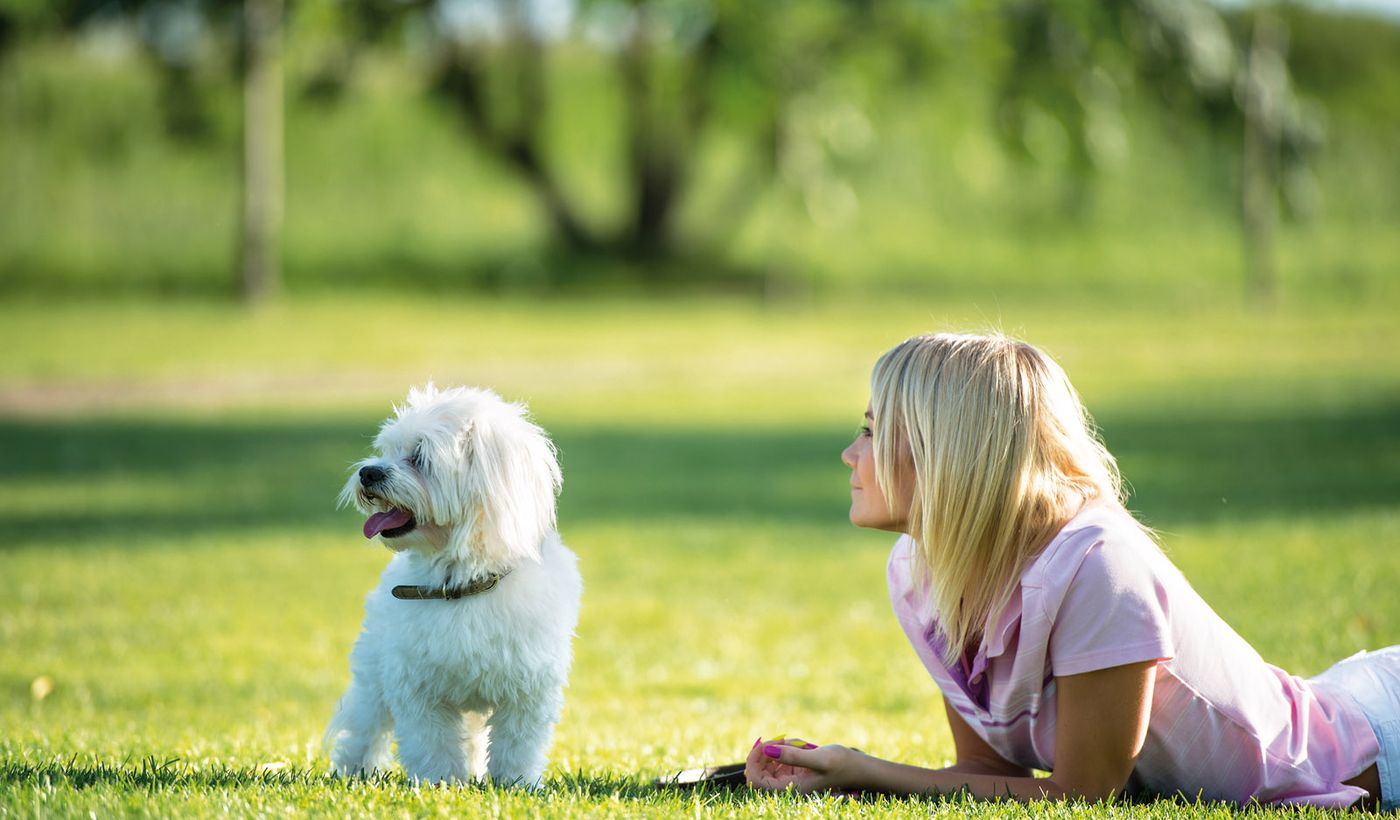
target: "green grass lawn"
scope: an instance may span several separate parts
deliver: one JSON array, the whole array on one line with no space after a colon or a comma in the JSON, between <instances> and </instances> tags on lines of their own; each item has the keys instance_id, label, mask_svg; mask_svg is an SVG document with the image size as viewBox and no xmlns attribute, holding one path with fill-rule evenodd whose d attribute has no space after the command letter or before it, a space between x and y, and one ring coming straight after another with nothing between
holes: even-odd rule
<instances>
[{"instance_id":1,"label":"green grass lawn","mask_svg":"<svg viewBox=\"0 0 1400 820\"><path fill-rule=\"evenodd\" d=\"M1133 504L1207 600L1272 662L1307 675L1358 649L1400 642L1400 323L1393 304L1310 304L1259 316L1223 308L905 301L777 308L730 302L527 302L366 296L302 299L255 313L204 303L4 303L0 317L9 337L0 375L0 747L0 815L532 814L1017 814L1012 808L933 799L852 804L798 796L658 795L644 786L655 775L738 758L757 736L789 732L934 767L953 755L939 697L890 615L883 578L890 537L846 524L846 472L838 457L863 412L869 365L889 345L920 330L1001 327L1047 347L1074 377L1134 489ZM561 449L565 477L559 528L580 558L587 588L567 703L544 792L415 788L396 776L371 782L332 780L318 743L343 685L362 600L388 555L360 538L358 516L332 508L348 464L365 454L375 426L412 381L493 384L507 397L528 400ZM1227 807L1164 805L1022 809L1029 816L1222 816Z\"/></svg>"}]
</instances>

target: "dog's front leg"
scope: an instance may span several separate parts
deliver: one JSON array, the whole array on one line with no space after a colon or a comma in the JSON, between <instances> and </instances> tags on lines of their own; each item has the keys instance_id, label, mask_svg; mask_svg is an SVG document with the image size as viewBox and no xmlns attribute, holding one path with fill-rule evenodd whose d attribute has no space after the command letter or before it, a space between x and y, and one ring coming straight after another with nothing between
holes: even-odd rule
<instances>
[{"instance_id":1,"label":"dog's front leg","mask_svg":"<svg viewBox=\"0 0 1400 820\"><path fill-rule=\"evenodd\" d=\"M466 750L467 764L469 775L472 780L481 780L487 776L487 767L486 763L489 740L489 732L486 715L478 712L470 712L465 715L466 735Z\"/></svg>"},{"instance_id":2,"label":"dog's front leg","mask_svg":"<svg viewBox=\"0 0 1400 820\"><path fill-rule=\"evenodd\" d=\"M443 705L428 706L416 703L393 709L400 760L407 775L415 781L434 783L467 783L471 778L468 744L470 738L465 716L459 710Z\"/></svg>"},{"instance_id":3,"label":"dog's front leg","mask_svg":"<svg viewBox=\"0 0 1400 820\"><path fill-rule=\"evenodd\" d=\"M557 693L536 700L524 699L515 703L498 706L488 721L490 744L488 759L488 771L492 780L503 785L521 786L533 789L539 787L547 761L547 754L562 705L562 693Z\"/></svg>"},{"instance_id":4,"label":"dog's front leg","mask_svg":"<svg viewBox=\"0 0 1400 820\"><path fill-rule=\"evenodd\" d=\"M368 774L385 769L392 763L390 743L392 725L389 712L377 687L363 680L355 680L342 698L326 732L326 740L333 744L332 763L338 773L345 776Z\"/></svg>"}]
</instances>

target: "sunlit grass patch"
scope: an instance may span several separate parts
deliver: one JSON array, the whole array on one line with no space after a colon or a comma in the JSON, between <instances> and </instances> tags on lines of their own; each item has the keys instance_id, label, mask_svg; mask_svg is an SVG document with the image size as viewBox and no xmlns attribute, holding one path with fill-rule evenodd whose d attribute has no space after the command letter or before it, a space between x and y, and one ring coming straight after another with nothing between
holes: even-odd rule
<instances>
[{"instance_id":1,"label":"sunlit grass patch","mask_svg":"<svg viewBox=\"0 0 1400 820\"><path fill-rule=\"evenodd\" d=\"M375 302L376 317L401 330L389 342L350 333L371 303L353 298L293 302L263 317L205 305L2 307L17 340L0 366L0 397L31 391L52 404L9 404L0 421L0 580L0 809L22 815L495 814L1002 816L1229 816L1229 808L1179 803L1108 807L969 804L959 798L857 802L783 795L652 793L650 779L689 767L738 760L757 736L789 732L931 767L946 764L954 752L938 696L888 611L883 568L892 538L848 526L842 449L863 409L869 364L889 343L919 330L977 326L980 305L858 305L779 313L730 303L562 305ZM1132 504L1159 531L1166 550L1212 605L1273 663L1307 675L1356 650L1396 642L1400 552L1400 378L1385 351L1400 340L1384 305L1348 313L1286 311L1271 318L1210 311L1194 317L1054 312L1030 303L1003 306L999 324L1056 352L1082 389L1134 489ZM424 375L495 385L510 398L527 398L559 446L565 474L559 525L586 578L574 669L544 791L534 795L488 788L418 789L396 774L372 781L331 779L320 734L344 685L362 600L388 555L363 539L355 513L334 510L334 495L392 401ZM244 374L255 386L188 402L181 389L224 386L229 374ZM109 340L152 320L162 327L120 349ZM65 406L66 388L87 398Z\"/></svg>"}]
</instances>

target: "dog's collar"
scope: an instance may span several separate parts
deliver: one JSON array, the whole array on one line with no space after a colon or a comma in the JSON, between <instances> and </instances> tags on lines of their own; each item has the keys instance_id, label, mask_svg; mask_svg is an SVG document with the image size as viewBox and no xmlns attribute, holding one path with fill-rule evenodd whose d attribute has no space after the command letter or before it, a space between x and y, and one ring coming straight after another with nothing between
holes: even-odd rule
<instances>
[{"instance_id":1,"label":"dog's collar","mask_svg":"<svg viewBox=\"0 0 1400 820\"><path fill-rule=\"evenodd\" d=\"M440 587L401 585L392 588L391 593L394 598L402 600L454 600L488 591L496 586L499 581L511 572L511 570L499 573L492 573L460 586L449 587L445 584Z\"/></svg>"}]
</instances>

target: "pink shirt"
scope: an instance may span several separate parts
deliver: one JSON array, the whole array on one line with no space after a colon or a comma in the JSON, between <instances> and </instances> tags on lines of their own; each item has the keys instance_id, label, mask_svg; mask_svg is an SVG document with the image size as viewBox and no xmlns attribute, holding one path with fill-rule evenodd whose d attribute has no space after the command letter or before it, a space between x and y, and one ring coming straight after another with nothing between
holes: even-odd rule
<instances>
[{"instance_id":1,"label":"pink shirt","mask_svg":"<svg viewBox=\"0 0 1400 820\"><path fill-rule=\"evenodd\" d=\"M1344 808L1365 795L1362 789L1341 785L1376 761L1380 747L1366 719L1350 698L1269 665L1204 602L1182 575L1120 507L1104 504L1089 506L1068 523L1024 573L1006 611L988 629L970 668L941 662L942 636L927 609L926 591L912 580L912 538L900 537L889 559L888 578L895 615L950 706L997 752L1017 765L1049 771L1055 766L1056 677L1158 659L1148 734L1129 786L1151 793L1236 802L1297 803Z\"/></svg>"}]
</instances>

